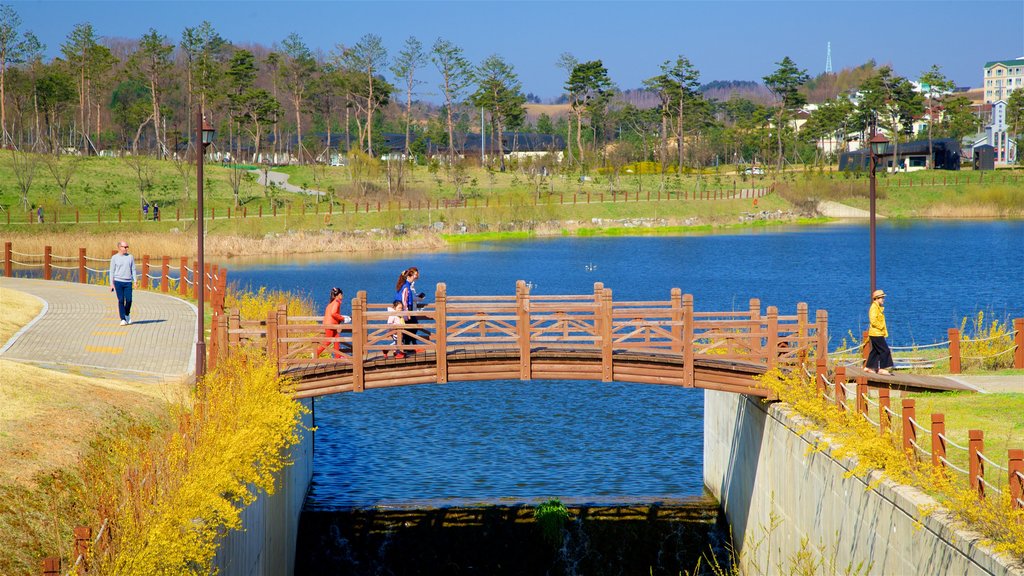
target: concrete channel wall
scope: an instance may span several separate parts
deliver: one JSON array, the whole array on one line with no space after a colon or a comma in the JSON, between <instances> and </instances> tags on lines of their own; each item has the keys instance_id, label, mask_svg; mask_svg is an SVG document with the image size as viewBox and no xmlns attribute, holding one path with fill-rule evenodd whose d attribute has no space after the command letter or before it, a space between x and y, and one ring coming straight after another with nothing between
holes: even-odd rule
<instances>
[{"instance_id":1,"label":"concrete channel wall","mask_svg":"<svg viewBox=\"0 0 1024 576\"><path fill-rule=\"evenodd\" d=\"M293 463L278 474L274 495L262 494L242 512L242 530L226 534L220 545L214 563L218 573L224 576L291 576L294 570L297 536L300 516L306 494L311 480L313 468L313 400L308 399L300 401L310 411L303 416L302 428L299 432L300 442L292 448L290 459Z\"/></svg>"},{"instance_id":2,"label":"concrete channel wall","mask_svg":"<svg viewBox=\"0 0 1024 576\"><path fill-rule=\"evenodd\" d=\"M817 573L1004 575L1024 575L1024 567L979 545L978 535L950 528L950 521L941 512L921 513L935 502L918 490L872 477L844 477L852 467L850 460L834 458L828 451L813 451L820 434L803 427L802 420L781 403L767 405L757 398L705 390L704 429L704 483L723 506L745 574L794 572L793 559L804 548L820 564Z\"/></svg>"}]
</instances>

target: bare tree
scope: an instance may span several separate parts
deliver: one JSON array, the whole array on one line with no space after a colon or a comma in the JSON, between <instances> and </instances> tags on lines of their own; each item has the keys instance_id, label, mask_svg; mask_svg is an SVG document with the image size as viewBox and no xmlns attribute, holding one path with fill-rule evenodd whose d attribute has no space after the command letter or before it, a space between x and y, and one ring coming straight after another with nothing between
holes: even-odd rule
<instances>
[{"instance_id":1,"label":"bare tree","mask_svg":"<svg viewBox=\"0 0 1024 576\"><path fill-rule=\"evenodd\" d=\"M297 143L300 153L300 162L304 161L304 146L302 138L302 126L301 117L308 86L316 70L316 63L309 49L298 34L292 32L283 40L281 52L283 59L279 68L279 73L290 96L295 113L297 136Z\"/></svg>"},{"instance_id":2,"label":"bare tree","mask_svg":"<svg viewBox=\"0 0 1024 576\"><path fill-rule=\"evenodd\" d=\"M134 173L138 185L138 189L140 197L140 207L147 203L146 192L152 188L154 178L156 170L156 163L155 159L145 154L135 153L128 153L121 157Z\"/></svg>"},{"instance_id":3,"label":"bare tree","mask_svg":"<svg viewBox=\"0 0 1024 576\"><path fill-rule=\"evenodd\" d=\"M412 98L416 86L424 82L415 79L415 72L425 64L427 58L420 41L411 35L406 41L405 45L393 62L391 70L398 81L405 84L406 90L406 102L404 115L405 129L405 140L404 153L408 156L410 152L410 134Z\"/></svg>"},{"instance_id":4,"label":"bare tree","mask_svg":"<svg viewBox=\"0 0 1024 576\"><path fill-rule=\"evenodd\" d=\"M58 147L56 153L46 156L45 162L48 169L61 191L61 204L68 205L71 203L67 192L71 180L79 167L80 157L71 155L61 155Z\"/></svg>"},{"instance_id":5,"label":"bare tree","mask_svg":"<svg viewBox=\"0 0 1024 576\"><path fill-rule=\"evenodd\" d=\"M365 79L365 92L362 96L365 101L366 124L367 128L366 133L367 151L370 156L374 156L372 137L372 130L374 113L379 95L375 93L375 87L379 89L377 75L386 62L387 52L380 37L374 34L365 34L359 42L350 48L342 50L341 57L344 66L363 75Z\"/></svg>"},{"instance_id":6,"label":"bare tree","mask_svg":"<svg viewBox=\"0 0 1024 576\"><path fill-rule=\"evenodd\" d=\"M21 200L22 210L26 211L30 209L29 194L38 165L38 156L35 154L17 150L12 148L10 151L11 157L10 165L19 189Z\"/></svg>"}]
</instances>

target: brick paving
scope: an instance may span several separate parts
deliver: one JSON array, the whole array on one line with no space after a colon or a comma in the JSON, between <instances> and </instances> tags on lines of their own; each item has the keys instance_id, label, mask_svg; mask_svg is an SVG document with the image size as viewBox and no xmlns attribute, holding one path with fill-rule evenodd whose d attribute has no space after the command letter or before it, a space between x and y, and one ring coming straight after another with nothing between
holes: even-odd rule
<instances>
[{"instance_id":1,"label":"brick paving","mask_svg":"<svg viewBox=\"0 0 1024 576\"><path fill-rule=\"evenodd\" d=\"M0 286L38 296L46 303L40 315L7 343L1 343L0 357L50 368L97 376L106 374L128 379L147 381L179 380L194 373L195 361L196 309L192 304L172 296L137 289L133 291L132 324L120 327L116 299L109 287L68 282L0 277Z\"/></svg>"}]
</instances>

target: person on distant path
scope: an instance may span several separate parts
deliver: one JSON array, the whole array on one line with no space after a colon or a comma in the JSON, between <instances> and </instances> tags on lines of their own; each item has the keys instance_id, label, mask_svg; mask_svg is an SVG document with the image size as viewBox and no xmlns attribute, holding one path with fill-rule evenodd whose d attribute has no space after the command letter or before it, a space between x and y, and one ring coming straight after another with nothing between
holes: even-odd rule
<instances>
[{"instance_id":1,"label":"person on distant path","mask_svg":"<svg viewBox=\"0 0 1024 576\"><path fill-rule=\"evenodd\" d=\"M112 293L116 291L120 321L122 326L131 324L132 291L134 282L137 275L134 258L128 251L129 246L127 242L121 240L118 244L118 253L113 255L110 262L109 278Z\"/></svg>"},{"instance_id":2,"label":"person on distant path","mask_svg":"<svg viewBox=\"0 0 1024 576\"><path fill-rule=\"evenodd\" d=\"M153 204L153 221L159 221L159 214L160 210L159 206L155 201Z\"/></svg>"},{"instance_id":3,"label":"person on distant path","mask_svg":"<svg viewBox=\"0 0 1024 576\"><path fill-rule=\"evenodd\" d=\"M44 222L44 211L42 206L39 206L37 210L37 215L38 223L43 224Z\"/></svg>"},{"instance_id":4,"label":"person on distant path","mask_svg":"<svg viewBox=\"0 0 1024 576\"><path fill-rule=\"evenodd\" d=\"M401 359L405 357L404 351L399 348L401 330L404 329L405 319L403 312L405 308L401 300L396 299L388 310L391 314L387 320L387 324L392 327L393 333L391 334L392 344L395 348L394 358ZM385 351L383 356L388 357L389 352Z\"/></svg>"},{"instance_id":5,"label":"person on distant path","mask_svg":"<svg viewBox=\"0 0 1024 576\"><path fill-rule=\"evenodd\" d=\"M396 283L396 292L394 300L401 301L407 313L405 320L405 324L418 324L420 318L410 313L417 309L417 300L420 301L418 306L422 308L422 301L426 293L415 293L415 282L419 277L419 270L415 267L410 267L401 273ZM423 342L413 337L418 330L414 327L409 329L407 334L403 336L403 345L418 345ZM427 331L420 329L423 334L427 336Z\"/></svg>"},{"instance_id":6,"label":"person on distant path","mask_svg":"<svg viewBox=\"0 0 1024 576\"><path fill-rule=\"evenodd\" d=\"M875 290L872 294L872 301L869 311L869 318L870 326L868 334L871 346L865 369L869 372L885 375L892 374L886 369L893 366L892 354L886 340L888 335L884 311L884 300L886 296L883 290Z\"/></svg>"},{"instance_id":7,"label":"person on distant path","mask_svg":"<svg viewBox=\"0 0 1024 576\"><path fill-rule=\"evenodd\" d=\"M343 299L343 292L339 287L335 287L330 290L330 300L325 309L323 320L325 338L337 338L339 333L338 328L331 328L325 327L330 325L347 324L351 323L351 318L340 313L341 306ZM336 359L346 357L341 351L341 341L332 342L325 340L317 349L314 358L319 358L322 353L327 349L334 348L332 352L332 357Z\"/></svg>"}]
</instances>

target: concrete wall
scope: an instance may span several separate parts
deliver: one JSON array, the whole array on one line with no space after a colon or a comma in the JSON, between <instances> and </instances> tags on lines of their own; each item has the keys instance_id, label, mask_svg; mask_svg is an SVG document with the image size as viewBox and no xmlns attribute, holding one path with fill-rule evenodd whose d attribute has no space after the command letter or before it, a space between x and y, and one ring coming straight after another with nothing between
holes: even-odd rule
<instances>
[{"instance_id":1,"label":"concrete wall","mask_svg":"<svg viewBox=\"0 0 1024 576\"><path fill-rule=\"evenodd\" d=\"M229 533L223 539L213 563L221 575L228 576L289 576L293 574L299 520L305 496L311 480L313 468L313 432L307 430L313 426L313 400L308 399L300 401L310 410L303 418L304 429L300 430L300 443L293 447L290 459L294 463L279 473L274 495L262 494L242 512L242 530Z\"/></svg>"},{"instance_id":2,"label":"concrete wall","mask_svg":"<svg viewBox=\"0 0 1024 576\"><path fill-rule=\"evenodd\" d=\"M919 509L934 502L916 489L870 478L843 477L852 467L850 460L833 458L828 452L810 451L820 436L801 427L801 420L781 404L764 405L759 399L730 393L705 391L704 430L704 483L721 502L747 574L792 572L792 559L804 540L820 565L818 573L844 573L861 565L861 574L994 575L1024 574L1024 567L992 554L977 543L977 535L951 529L942 513L922 514Z\"/></svg>"}]
</instances>

